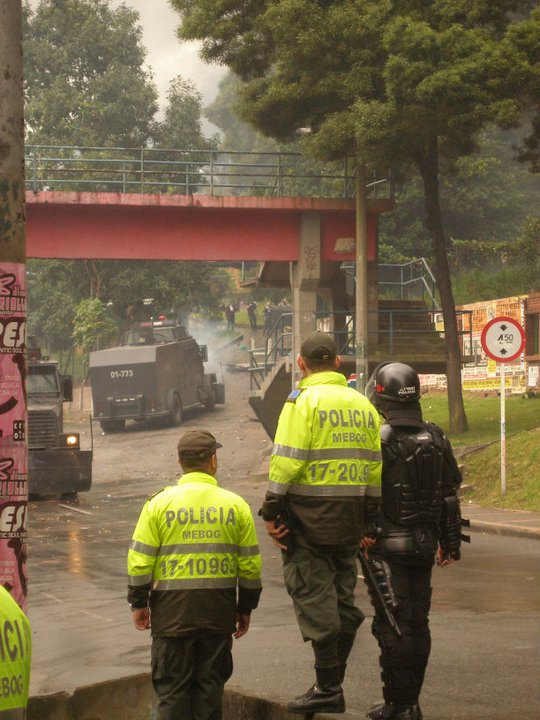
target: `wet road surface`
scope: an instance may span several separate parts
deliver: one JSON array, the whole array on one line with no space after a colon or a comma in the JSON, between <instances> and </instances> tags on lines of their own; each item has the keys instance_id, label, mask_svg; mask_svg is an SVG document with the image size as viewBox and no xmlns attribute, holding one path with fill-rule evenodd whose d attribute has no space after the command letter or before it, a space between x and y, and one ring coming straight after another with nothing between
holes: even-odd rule
<instances>
[{"instance_id":1,"label":"wet road surface","mask_svg":"<svg viewBox=\"0 0 540 720\"><path fill-rule=\"evenodd\" d=\"M218 480L246 497L255 515L265 491L265 477L259 473L271 444L246 402L249 390L247 374L227 374L227 404L210 414L198 411L187 416L182 428L154 428L130 426L120 434L101 435L96 427L93 489L81 495L79 506L63 505L57 498L30 502L29 581L29 614L35 639L31 695L67 690L101 680L148 671L150 635L134 630L126 600L126 552L133 527L146 496L177 479L175 444L182 430L201 427L211 430L224 446L219 452ZM537 685L540 662L540 543L536 540L473 533L473 545L465 547L462 561L446 569L435 569L432 619L433 649L421 703L426 720L506 720L510 717L540 718L540 701ZM288 596L283 587L280 558L263 532L262 522L256 517L264 564L264 589L260 608L255 612L249 634L234 644L235 671L229 685L284 702L306 690L313 680L311 648L302 643ZM371 704L381 698L376 644L369 630L369 616L361 629L350 659L345 688L348 709L344 719L362 717ZM368 616L372 615L362 582L357 589L358 604Z\"/></svg>"}]
</instances>

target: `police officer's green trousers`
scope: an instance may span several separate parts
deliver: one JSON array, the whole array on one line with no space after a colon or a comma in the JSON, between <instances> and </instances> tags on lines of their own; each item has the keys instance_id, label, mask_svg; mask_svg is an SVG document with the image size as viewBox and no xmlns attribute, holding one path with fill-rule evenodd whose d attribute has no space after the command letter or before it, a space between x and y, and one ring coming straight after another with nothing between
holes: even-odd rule
<instances>
[{"instance_id":1,"label":"police officer's green trousers","mask_svg":"<svg viewBox=\"0 0 540 720\"><path fill-rule=\"evenodd\" d=\"M354 604L354 592L357 580L357 546L347 546L328 550L309 545L304 539L295 534L293 540L294 545L292 550L282 554L284 577L287 590L292 599L297 619L304 641L311 641L314 651L316 665L322 667L344 666L353 644L356 633L365 616Z\"/></svg>"},{"instance_id":2,"label":"police officer's green trousers","mask_svg":"<svg viewBox=\"0 0 540 720\"><path fill-rule=\"evenodd\" d=\"M232 674L232 639L231 635L213 634L200 630L184 636L167 638L152 638L152 682L158 697L158 720L222 720L222 700L225 683Z\"/></svg>"}]
</instances>

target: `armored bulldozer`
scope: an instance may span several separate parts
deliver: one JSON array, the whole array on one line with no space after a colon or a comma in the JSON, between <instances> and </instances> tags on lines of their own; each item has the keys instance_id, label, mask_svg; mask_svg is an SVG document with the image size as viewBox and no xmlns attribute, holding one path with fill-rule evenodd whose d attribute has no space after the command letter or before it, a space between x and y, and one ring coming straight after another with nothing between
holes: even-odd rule
<instances>
[{"instance_id":1,"label":"armored bulldozer","mask_svg":"<svg viewBox=\"0 0 540 720\"><path fill-rule=\"evenodd\" d=\"M93 405L93 419L98 420L104 432L117 432L123 429L127 420L141 421L156 419L178 426L182 423L184 412L197 407L205 407L209 410L225 402L224 382L219 382L215 373L205 373L204 363L208 358L206 345L199 345L183 326L162 321L136 324L124 334L122 345L92 352L88 363Z\"/></svg>"},{"instance_id":2,"label":"armored bulldozer","mask_svg":"<svg viewBox=\"0 0 540 720\"><path fill-rule=\"evenodd\" d=\"M57 363L42 358L38 349L34 348L29 353L27 381L28 421L28 474L29 494L37 496L46 495L60 495L67 499L73 499L79 491L90 490L92 478L92 449L81 450L80 434L75 432L64 432L63 402L72 400L73 396L71 376L60 375Z\"/></svg>"}]
</instances>

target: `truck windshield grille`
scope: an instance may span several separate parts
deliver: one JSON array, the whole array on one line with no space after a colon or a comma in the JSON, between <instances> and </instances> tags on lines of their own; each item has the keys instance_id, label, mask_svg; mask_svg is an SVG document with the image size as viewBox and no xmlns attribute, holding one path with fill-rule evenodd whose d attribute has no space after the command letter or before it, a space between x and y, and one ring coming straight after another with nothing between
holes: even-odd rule
<instances>
[{"instance_id":1,"label":"truck windshield grille","mask_svg":"<svg viewBox=\"0 0 540 720\"><path fill-rule=\"evenodd\" d=\"M28 414L28 444L30 448L51 448L55 446L57 440L58 430L58 420L56 414L51 411L36 411L30 410Z\"/></svg>"}]
</instances>

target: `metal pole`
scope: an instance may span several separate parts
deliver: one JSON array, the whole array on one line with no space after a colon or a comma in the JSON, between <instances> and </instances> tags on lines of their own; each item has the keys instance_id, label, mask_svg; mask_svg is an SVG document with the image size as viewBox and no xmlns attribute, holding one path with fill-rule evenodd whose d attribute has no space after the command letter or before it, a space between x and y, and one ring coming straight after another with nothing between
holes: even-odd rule
<instances>
[{"instance_id":1,"label":"metal pole","mask_svg":"<svg viewBox=\"0 0 540 720\"><path fill-rule=\"evenodd\" d=\"M501 494L503 498L506 493L506 435L505 412L505 363L499 363L500 369L500 378L501 382L500 389L500 405L501 441L500 454L501 476Z\"/></svg>"},{"instance_id":2,"label":"metal pole","mask_svg":"<svg viewBox=\"0 0 540 720\"><path fill-rule=\"evenodd\" d=\"M368 375L368 358L367 353L368 345L367 341L368 335L367 281L367 207L365 169L362 165L358 165L356 179L356 295L355 332L357 391L364 393Z\"/></svg>"},{"instance_id":3,"label":"metal pole","mask_svg":"<svg viewBox=\"0 0 540 720\"><path fill-rule=\"evenodd\" d=\"M299 317L299 309L297 306L295 288L295 264L291 261L289 264L289 280L291 289L292 307L292 315L291 360L291 390L294 390L296 386L296 366L297 344L296 339L300 334L300 329L301 325Z\"/></svg>"}]
</instances>

